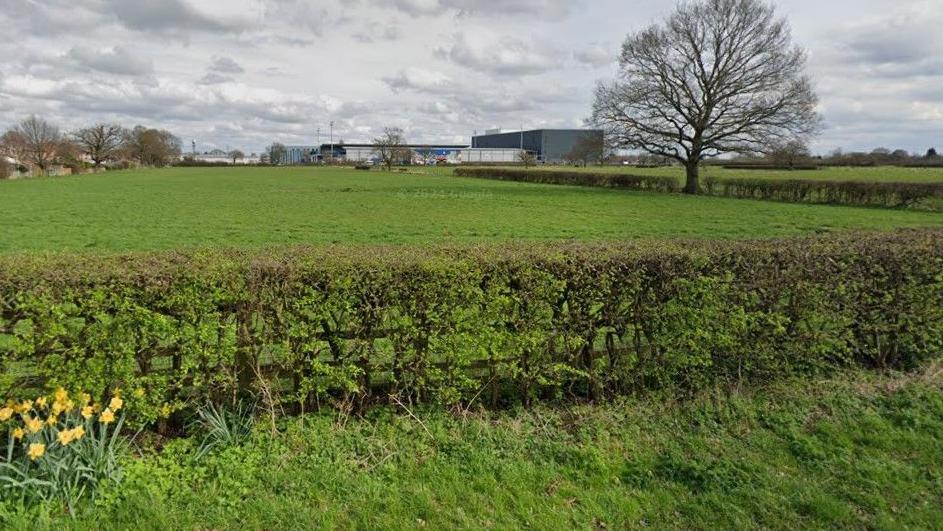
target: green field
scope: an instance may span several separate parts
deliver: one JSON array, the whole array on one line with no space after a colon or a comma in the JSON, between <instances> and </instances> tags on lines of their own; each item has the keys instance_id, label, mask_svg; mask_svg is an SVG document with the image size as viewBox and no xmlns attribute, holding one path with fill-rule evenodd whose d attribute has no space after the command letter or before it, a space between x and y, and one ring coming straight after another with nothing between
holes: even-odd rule
<instances>
[{"instance_id":1,"label":"green field","mask_svg":"<svg viewBox=\"0 0 943 531\"><path fill-rule=\"evenodd\" d=\"M734 178L806 179L821 180L905 182L943 182L943 168L867 167L824 167L817 170L749 170L727 169L720 166L707 165L701 168L701 177ZM684 170L681 166L652 168L638 168L630 166L591 166L584 168L579 168L560 166L537 167L536 169L597 172L660 176L676 176L681 182L684 178Z\"/></svg>"},{"instance_id":2,"label":"green field","mask_svg":"<svg viewBox=\"0 0 943 531\"><path fill-rule=\"evenodd\" d=\"M106 488L95 507L74 520L5 512L0 500L0 522L7 528L38 529L418 529L791 529L824 528L879 529L940 529L943 525L943 374L938 365L915 375L850 374L834 379L784 384L750 393L709 394L675 405L656 399L600 406L540 407L527 411L454 415L439 411L376 410L362 420L327 414L282 420L280 434L271 437L262 421L254 442L215 453L201 463L193 460L197 439L172 440L160 454L149 451L128 463L124 483Z\"/></svg>"},{"instance_id":3,"label":"green field","mask_svg":"<svg viewBox=\"0 0 943 531\"><path fill-rule=\"evenodd\" d=\"M74 177L0 182L0 210L3 214L0 253L28 251L117 251L183 248L342 243L368 244L572 239L597 240L682 237L707 238L777 237L824 231L943 225L943 216L934 213L763 202L454 178L444 169L417 169L408 173L360 172L352 169L296 168L187 168L131 171Z\"/></svg>"}]
</instances>

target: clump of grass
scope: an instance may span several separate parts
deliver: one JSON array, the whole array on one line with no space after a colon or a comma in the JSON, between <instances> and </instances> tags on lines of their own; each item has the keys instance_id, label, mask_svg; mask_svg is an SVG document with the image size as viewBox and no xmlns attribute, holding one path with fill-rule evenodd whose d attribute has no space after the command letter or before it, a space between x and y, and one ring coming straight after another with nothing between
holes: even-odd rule
<instances>
[{"instance_id":1,"label":"clump of grass","mask_svg":"<svg viewBox=\"0 0 943 531\"><path fill-rule=\"evenodd\" d=\"M212 451L232 447L240 446L246 443L251 437L254 424L254 407L240 401L230 408L222 407L210 402L196 409L196 416L190 427L191 432L202 434L202 441L197 451L196 457L199 461Z\"/></svg>"}]
</instances>

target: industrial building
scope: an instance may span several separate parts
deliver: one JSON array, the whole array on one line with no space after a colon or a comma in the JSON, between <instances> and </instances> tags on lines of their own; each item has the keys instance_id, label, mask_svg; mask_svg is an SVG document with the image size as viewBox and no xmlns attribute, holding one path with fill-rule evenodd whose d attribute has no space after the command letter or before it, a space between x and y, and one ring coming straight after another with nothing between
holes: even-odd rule
<instances>
[{"instance_id":1,"label":"industrial building","mask_svg":"<svg viewBox=\"0 0 943 531\"><path fill-rule=\"evenodd\" d=\"M477 135L472 138L472 149L513 149L524 150L534 153L538 161L545 163L561 163L577 144L588 135L596 135L600 137L605 133L601 130L555 129L539 129L535 130L504 133L498 131L489 131L483 135Z\"/></svg>"},{"instance_id":2,"label":"industrial building","mask_svg":"<svg viewBox=\"0 0 943 531\"><path fill-rule=\"evenodd\" d=\"M444 163L451 164L474 163L513 163L519 160L520 148L473 149L465 145L427 144L411 144L404 147L409 149L414 153L413 162L420 164L431 164ZM331 154L332 145L326 144L320 147L321 160L329 160L353 162L378 161L379 157L376 150L376 146L372 144L334 144L333 149L333 158Z\"/></svg>"}]
</instances>

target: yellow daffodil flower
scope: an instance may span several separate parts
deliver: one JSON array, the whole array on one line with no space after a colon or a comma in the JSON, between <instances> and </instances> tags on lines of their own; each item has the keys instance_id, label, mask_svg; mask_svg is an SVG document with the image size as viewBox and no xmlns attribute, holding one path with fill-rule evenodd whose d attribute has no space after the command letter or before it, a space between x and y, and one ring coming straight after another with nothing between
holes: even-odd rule
<instances>
[{"instance_id":1,"label":"yellow daffodil flower","mask_svg":"<svg viewBox=\"0 0 943 531\"><path fill-rule=\"evenodd\" d=\"M58 415L52 415L47 418L46 423L49 426L53 426L57 424L59 419L58 420Z\"/></svg>"},{"instance_id":2,"label":"yellow daffodil flower","mask_svg":"<svg viewBox=\"0 0 943 531\"><path fill-rule=\"evenodd\" d=\"M87 405L82 408L81 412L81 416L86 420L88 420L94 416L94 409L91 405Z\"/></svg>"},{"instance_id":3,"label":"yellow daffodil flower","mask_svg":"<svg viewBox=\"0 0 943 531\"><path fill-rule=\"evenodd\" d=\"M60 387L54 392L54 397L57 402L65 402L68 398L68 392L64 389Z\"/></svg>"},{"instance_id":4,"label":"yellow daffodil flower","mask_svg":"<svg viewBox=\"0 0 943 531\"><path fill-rule=\"evenodd\" d=\"M113 411L110 409L105 409L102 413L100 417L100 422L104 424L108 424L114 421L115 417Z\"/></svg>"},{"instance_id":5,"label":"yellow daffodil flower","mask_svg":"<svg viewBox=\"0 0 943 531\"><path fill-rule=\"evenodd\" d=\"M73 434L72 430L60 430L57 435L57 441L63 446L68 446L73 440Z\"/></svg>"},{"instance_id":6,"label":"yellow daffodil flower","mask_svg":"<svg viewBox=\"0 0 943 531\"><path fill-rule=\"evenodd\" d=\"M43 426L43 422L39 418L27 417L25 420L25 425L27 429L31 433L37 433L42 430Z\"/></svg>"},{"instance_id":7,"label":"yellow daffodil flower","mask_svg":"<svg viewBox=\"0 0 943 531\"><path fill-rule=\"evenodd\" d=\"M45 444L37 443L33 443L29 445L27 455L30 459L34 461L38 459L44 455L46 450Z\"/></svg>"},{"instance_id":8,"label":"yellow daffodil flower","mask_svg":"<svg viewBox=\"0 0 943 531\"><path fill-rule=\"evenodd\" d=\"M116 412L122 408L124 401L118 396L114 396L111 400L109 404L109 409Z\"/></svg>"},{"instance_id":9,"label":"yellow daffodil flower","mask_svg":"<svg viewBox=\"0 0 943 531\"><path fill-rule=\"evenodd\" d=\"M47 398L45 397L41 397L35 400L36 407L45 408L47 404Z\"/></svg>"},{"instance_id":10,"label":"yellow daffodil flower","mask_svg":"<svg viewBox=\"0 0 943 531\"><path fill-rule=\"evenodd\" d=\"M7 407L3 407L5 408L0 408L0 422L6 421L10 419L14 413L14 409Z\"/></svg>"},{"instance_id":11,"label":"yellow daffodil flower","mask_svg":"<svg viewBox=\"0 0 943 531\"><path fill-rule=\"evenodd\" d=\"M80 398L80 403L83 407L88 405L90 404L92 399L90 394L88 393L81 393Z\"/></svg>"},{"instance_id":12,"label":"yellow daffodil flower","mask_svg":"<svg viewBox=\"0 0 943 531\"><path fill-rule=\"evenodd\" d=\"M72 431L73 433L73 437L76 441L81 439L85 436L86 432L84 426L77 426L75 429L74 427Z\"/></svg>"},{"instance_id":13,"label":"yellow daffodil flower","mask_svg":"<svg viewBox=\"0 0 943 531\"><path fill-rule=\"evenodd\" d=\"M16 411L21 414L31 411L33 406L32 402L27 400L28 401L24 401L17 406Z\"/></svg>"},{"instance_id":14,"label":"yellow daffodil flower","mask_svg":"<svg viewBox=\"0 0 943 531\"><path fill-rule=\"evenodd\" d=\"M22 428L18 427L17 428L13 430L12 435L15 440L19 440L23 438L25 436L25 432Z\"/></svg>"}]
</instances>

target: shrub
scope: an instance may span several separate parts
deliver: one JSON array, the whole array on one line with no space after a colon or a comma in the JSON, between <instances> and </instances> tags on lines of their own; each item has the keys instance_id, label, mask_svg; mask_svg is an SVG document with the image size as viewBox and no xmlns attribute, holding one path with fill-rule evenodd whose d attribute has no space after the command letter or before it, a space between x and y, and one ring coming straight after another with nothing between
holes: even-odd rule
<instances>
[{"instance_id":1,"label":"shrub","mask_svg":"<svg viewBox=\"0 0 943 531\"><path fill-rule=\"evenodd\" d=\"M457 168L454 172L455 176L465 177L548 184L589 186L621 188L671 193L679 192L679 184L676 178L621 174L557 171L526 170L479 168Z\"/></svg>"},{"instance_id":2,"label":"shrub","mask_svg":"<svg viewBox=\"0 0 943 531\"><path fill-rule=\"evenodd\" d=\"M801 203L817 203L885 207L909 207L927 199L943 197L943 183L878 182L808 180L791 180L748 178L718 178L708 177L703 184L707 194L729 197L783 201Z\"/></svg>"},{"instance_id":3,"label":"shrub","mask_svg":"<svg viewBox=\"0 0 943 531\"><path fill-rule=\"evenodd\" d=\"M52 502L61 502L73 514L76 502L85 497L94 498L97 487L103 482L119 482L122 475L116 458L123 448L124 440L119 435L122 427L124 414L120 411L124 403L119 390L105 407L92 403L90 394L82 394L77 404L64 389L58 389L53 397L43 396L35 400L11 401L0 410L0 425L9 433L0 458L0 490L5 500L18 500L27 505Z\"/></svg>"},{"instance_id":4,"label":"shrub","mask_svg":"<svg viewBox=\"0 0 943 531\"><path fill-rule=\"evenodd\" d=\"M837 235L779 241L573 244L546 244L432 248L340 247L247 251L170 252L119 256L11 256L0 258L0 383L8 393L23 393L36 386L90 389L102 396L114 382L134 391L135 400L127 408L133 426L168 418L177 423L175 412L211 401L231 401L234 394L290 410L334 405L349 408L389 399L455 404L500 404L559 398L597 399L655 389L685 393L717 384L755 382L853 365L904 369L941 353L943 337L943 231L927 230Z\"/></svg>"}]
</instances>

